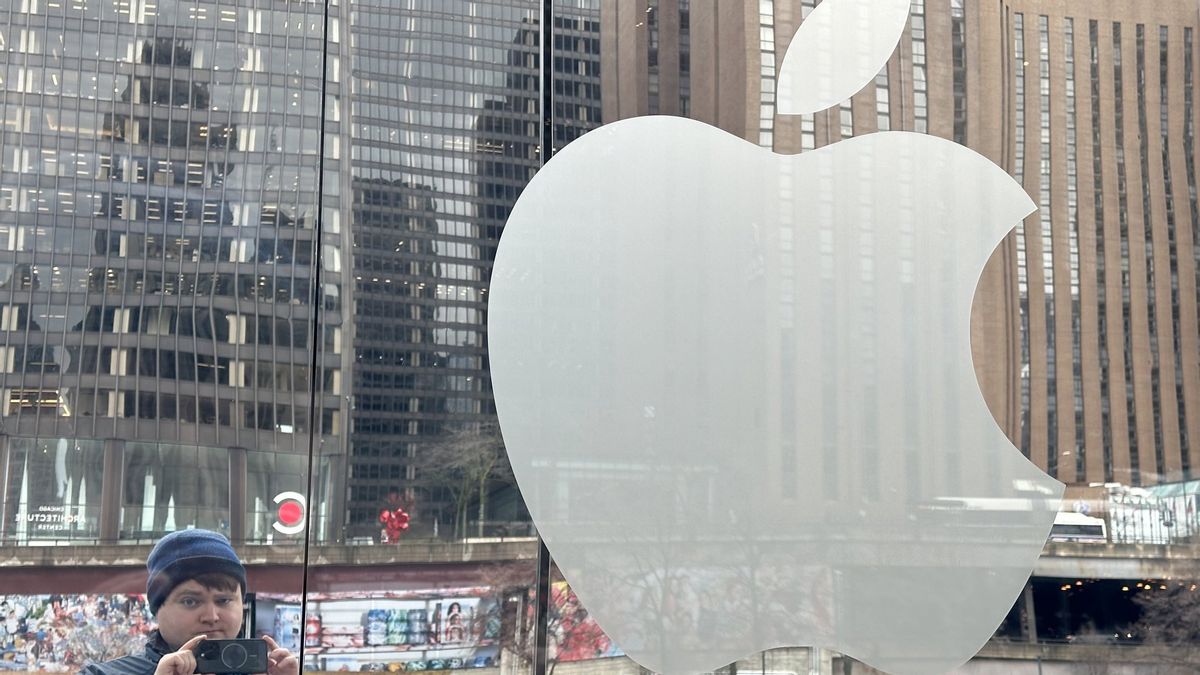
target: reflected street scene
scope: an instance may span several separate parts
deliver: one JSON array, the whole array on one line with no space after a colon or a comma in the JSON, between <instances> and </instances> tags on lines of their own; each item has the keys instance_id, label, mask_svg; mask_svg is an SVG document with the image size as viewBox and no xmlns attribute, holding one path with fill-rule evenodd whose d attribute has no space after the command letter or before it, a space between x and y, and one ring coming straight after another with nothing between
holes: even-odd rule
<instances>
[{"instance_id":1,"label":"reflected street scene","mask_svg":"<svg viewBox=\"0 0 1200 675\"><path fill-rule=\"evenodd\" d=\"M1192 673L1200 666L1200 210L1196 175L1200 9L1195 2L1085 3L1064 0L290 0L14 0L0 9L0 671L152 674L161 663L191 671L202 633L267 649L267 674L473 670L485 675L993 673Z\"/></svg>"}]
</instances>

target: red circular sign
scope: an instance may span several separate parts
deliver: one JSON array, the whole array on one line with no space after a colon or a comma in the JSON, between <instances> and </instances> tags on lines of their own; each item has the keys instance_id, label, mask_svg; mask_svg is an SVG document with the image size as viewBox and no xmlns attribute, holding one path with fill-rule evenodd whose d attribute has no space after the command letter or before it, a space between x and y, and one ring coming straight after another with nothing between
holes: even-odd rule
<instances>
[{"instance_id":1,"label":"red circular sign","mask_svg":"<svg viewBox=\"0 0 1200 675\"><path fill-rule=\"evenodd\" d=\"M292 526L298 524L303 518L304 513L301 506L298 502L289 500L280 504L278 508L278 518L279 522L286 526Z\"/></svg>"}]
</instances>

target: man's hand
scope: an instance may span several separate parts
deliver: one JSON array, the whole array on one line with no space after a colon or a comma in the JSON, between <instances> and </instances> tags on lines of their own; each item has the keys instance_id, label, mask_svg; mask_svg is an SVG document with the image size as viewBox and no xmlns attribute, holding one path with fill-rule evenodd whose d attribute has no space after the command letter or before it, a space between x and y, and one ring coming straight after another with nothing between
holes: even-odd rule
<instances>
[{"instance_id":1,"label":"man's hand","mask_svg":"<svg viewBox=\"0 0 1200 675\"><path fill-rule=\"evenodd\" d=\"M159 661L153 675L191 675L195 672L196 664L196 658L193 650L202 640L206 639L206 635L198 635L189 640L177 651L163 656Z\"/></svg>"},{"instance_id":2,"label":"man's hand","mask_svg":"<svg viewBox=\"0 0 1200 675\"><path fill-rule=\"evenodd\" d=\"M300 669L299 658L286 649L281 647L269 636L263 634L263 638L267 643L270 650L268 657L269 666L267 671L268 675L299 675Z\"/></svg>"}]
</instances>

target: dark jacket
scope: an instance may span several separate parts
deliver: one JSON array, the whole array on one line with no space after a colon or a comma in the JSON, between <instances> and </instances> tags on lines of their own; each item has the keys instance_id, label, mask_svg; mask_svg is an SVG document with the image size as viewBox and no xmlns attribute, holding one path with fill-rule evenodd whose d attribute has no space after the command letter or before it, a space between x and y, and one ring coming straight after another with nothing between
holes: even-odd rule
<instances>
[{"instance_id":1,"label":"dark jacket","mask_svg":"<svg viewBox=\"0 0 1200 675\"><path fill-rule=\"evenodd\" d=\"M128 656L100 663L93 663L86 666L81 671L81 675L152 675L155 670L160 659L172 650L165 642L157 630L151 633L142 653Z\"/></svg>"}]
</instances>

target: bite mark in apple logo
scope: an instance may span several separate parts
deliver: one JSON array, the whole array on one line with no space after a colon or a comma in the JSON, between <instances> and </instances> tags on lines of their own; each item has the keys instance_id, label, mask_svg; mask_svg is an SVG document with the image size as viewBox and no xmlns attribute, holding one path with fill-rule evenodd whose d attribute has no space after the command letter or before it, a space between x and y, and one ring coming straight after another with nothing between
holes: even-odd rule
<instances>
[{"instance_id":1,"label":"bite mark in apple logo","mask_svg":"<svg viewBox=\"0 0 1200 675\"><path fill-rule=\"evenodd\" d=\"M489 305L490 360L498 415L516 478L541 536L581 601L618 646L644 666L665 674L709 671L759 650L788 645L829 647L893 673L940 673L964 663L988 640L1024 586L1049 532L1064 487L1026 460L996 425L978 388L970 348L970 311L979 274L998 242L1036 207L1018 184L983 156L947 140L906 132L871 133L796 156L778 155L702 123L680 118L644 117L608 124L576 140L549 161L524 190L505 228L494 267ZM825 0L800 27L780 74L780 111L810 113L841 101L875 76L903 28L909 0ZM831 53L840 65L824 78L793 76L789 71L822 58Z\"/></svg>"}]
</instances>

